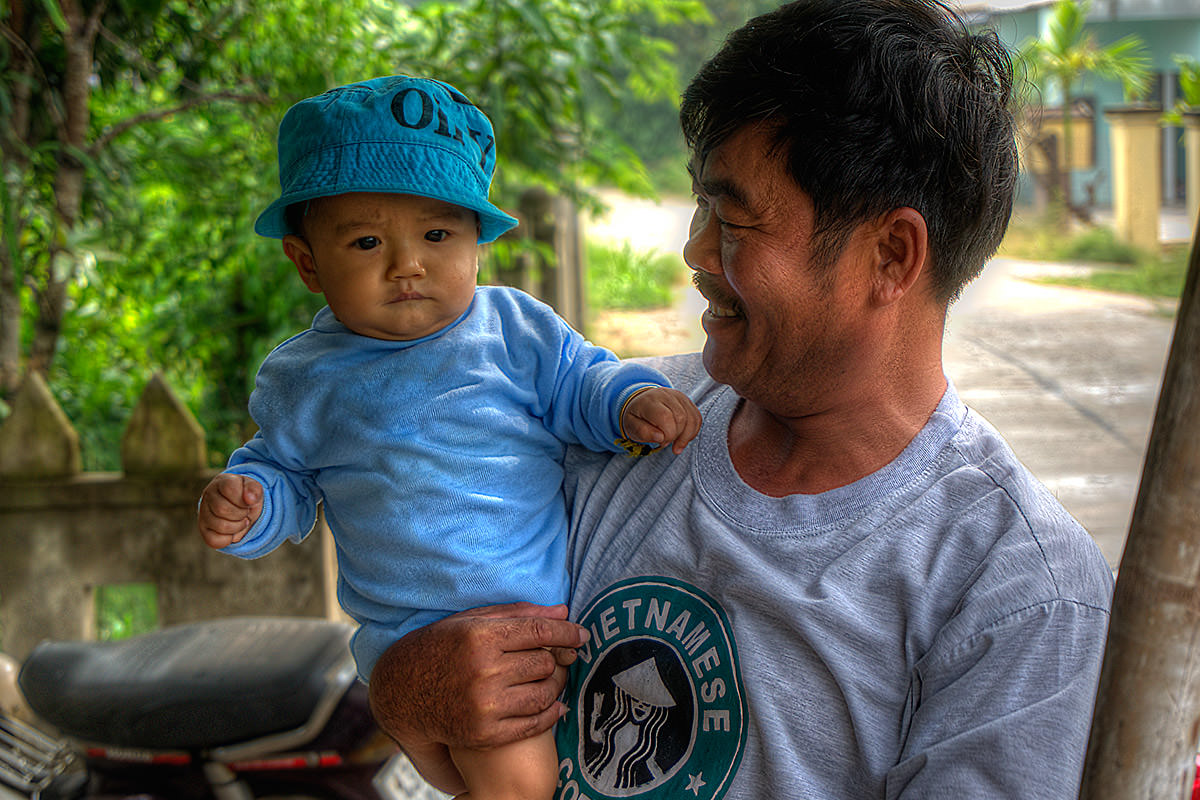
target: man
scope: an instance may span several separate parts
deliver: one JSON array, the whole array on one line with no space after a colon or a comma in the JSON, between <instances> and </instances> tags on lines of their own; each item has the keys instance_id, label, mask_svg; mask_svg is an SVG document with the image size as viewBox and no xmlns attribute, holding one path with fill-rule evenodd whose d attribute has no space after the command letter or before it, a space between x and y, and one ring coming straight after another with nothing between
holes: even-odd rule
<instances>
[{"instance_id":1,"label":"man","mask_svg":"<svg viewBox=\"0 0 1200 800\"><path fill-rule=\"evenodd\" d=\"M697 208L684 254L708 303L704 355L667 358L658 363L704 412L702 433L683 455L630 460L574 453L565 488L572 510L572 626L558 609L509 606L460 615L392 646L371 678L376 716L433 779L453 790L455 773L438 762L444 742L493 745L558 724L560 797L1065 798L1076 794L1108 618L1112 576L1092 539L1022 466L996 432L963 404L942 371L941 344L947 307L998 246L1011 211L1016 162L1010 113L1011 64L994 37L971 35L935 0L800 0L747 23L704 65L684 95L680 118L691 150ZM580 646L560 702L550 649Z\"/></svg>"}]
</instances>

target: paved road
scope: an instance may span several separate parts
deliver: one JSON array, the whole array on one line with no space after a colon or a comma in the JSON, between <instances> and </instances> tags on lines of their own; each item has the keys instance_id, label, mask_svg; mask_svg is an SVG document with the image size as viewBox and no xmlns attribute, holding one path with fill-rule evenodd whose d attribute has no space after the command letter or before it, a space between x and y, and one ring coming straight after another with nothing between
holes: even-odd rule
<instances>
[{"instance_id":1,"label":"paved road","mask_svg":"<svg viewBox=\"0 0 1200 800\"><path fill-rule=\"evenodd\" d=\"M1035 283L1037 277L1074 268L996 258L951 310L945 346L946 370L966 402L996 426L1027 465L1094 536L1112 567L1118 564L1135 501L1144 452L1174 325L1168 310L1139 298ZM635 248L676 252L685 238L690 205L621 200L607 217L590 224L591 236L630 241ZM704 340L697 321L703 306L695 292L683 292L678 307L662 322L663 335L657 338L688 349Z\"/></svg>"}]
</instances>

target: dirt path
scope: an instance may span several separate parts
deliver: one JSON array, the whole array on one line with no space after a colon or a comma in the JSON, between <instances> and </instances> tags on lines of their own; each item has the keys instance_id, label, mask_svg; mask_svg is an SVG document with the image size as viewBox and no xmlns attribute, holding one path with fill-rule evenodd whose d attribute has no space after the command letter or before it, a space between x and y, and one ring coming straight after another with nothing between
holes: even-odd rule
<instances>
[{"instance_id":1,"label":"dirt path","mask_svg":"<svg viewBox=\"0 0 1200 800\"><path fill-rule=\"evenodd\" d=\"M690 287L690 272L680 254L677 284L674 288L675 303L672 308L643 311L608 311L595 313L586 330L589 338L625 357L660 355L696 351L702 347L705 338L698 319L704 307L699 295ZM661 203L625 197L617 193L607 192L601 195L611 209L604 217L585 222L585 235L617 244L628 242L635 251L654 251L679 254L687 236L688 226L694 206L689 198L664 199Z\"/></svg>"}]
</instances>

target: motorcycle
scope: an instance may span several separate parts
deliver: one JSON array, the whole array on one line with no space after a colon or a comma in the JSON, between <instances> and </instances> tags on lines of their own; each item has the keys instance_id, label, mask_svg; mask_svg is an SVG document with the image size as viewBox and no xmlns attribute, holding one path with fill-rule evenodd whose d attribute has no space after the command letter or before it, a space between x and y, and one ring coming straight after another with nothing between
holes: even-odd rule
<instances>
[{"instance_id":1,"label":"motorcycle","mask_svg":"<svg viewBox=\"0 0 1200 800\"><path fill-rule=\"evenodd\" d=\"M323 620L292 618L232 618L170 627L117 642L44 642L36 647L19 670L19 703L0 703L0 800L322 800L433 800L447 797L424 783L400 751L376 726L369 712L366 688L358 679L348 647L351 626Z\"/></svg>"}]
</instances>

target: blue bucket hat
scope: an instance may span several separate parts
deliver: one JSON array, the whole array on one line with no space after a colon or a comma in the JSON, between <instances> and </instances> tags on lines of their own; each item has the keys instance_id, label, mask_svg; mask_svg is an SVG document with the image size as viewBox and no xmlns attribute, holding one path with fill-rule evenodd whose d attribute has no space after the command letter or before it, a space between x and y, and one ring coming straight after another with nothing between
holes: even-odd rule
<instances>
[{"instance_id":1,"label":"blue bucket hat","mask_svg":"<svg viewBox=\"0 0 1200 800\"><path fill-rule=\"evenodd\" d=\"M494 133L488 118L455 88L440 81L399 75L369 80L336 88L291 106L281 122L277 141L281 194L256 220L254 230L265 237L280 238L295 231L288 226L285 211L289 205L320 197L355 192L383 192L430 197L475 211L480 219L479 243L491 242L519 222L489 202L488 196L495 165Z\"/></svg>"}]
</instances>

